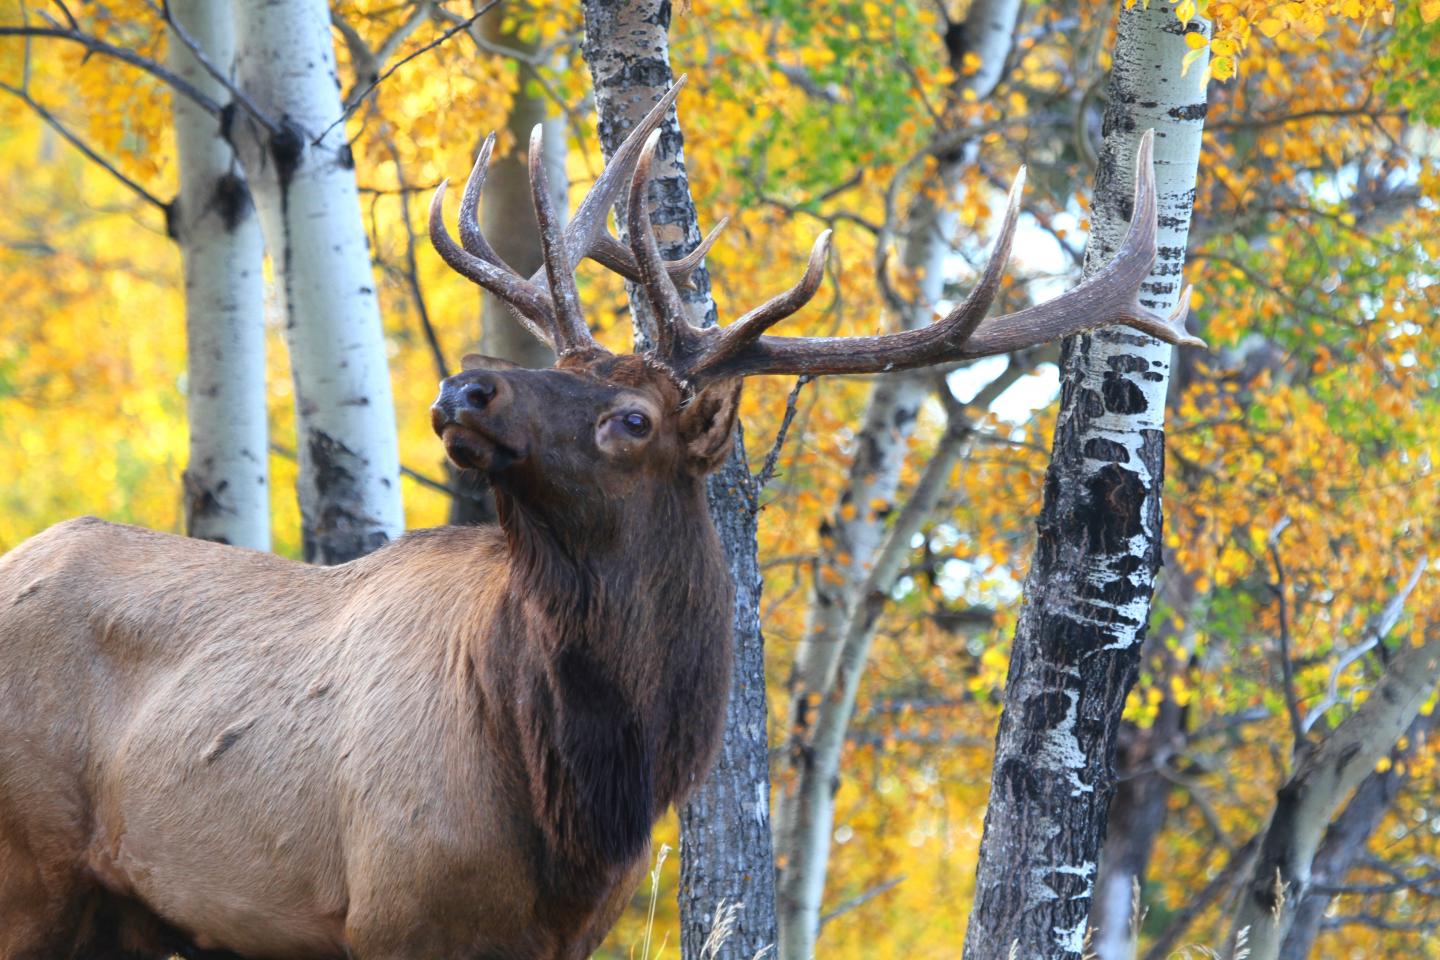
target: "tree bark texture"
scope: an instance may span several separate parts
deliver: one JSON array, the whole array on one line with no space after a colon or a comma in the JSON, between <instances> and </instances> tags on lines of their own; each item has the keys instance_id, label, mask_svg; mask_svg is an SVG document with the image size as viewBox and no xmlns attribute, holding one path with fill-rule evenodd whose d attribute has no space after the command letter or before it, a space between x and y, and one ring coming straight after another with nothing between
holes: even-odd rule
<instances>
[{"instance_id":1,"label":"tree bark texture","mask_svg":"<svg viewBox=\"0 0 1440 960\"><path fill-rule=\"evenodd\" d=\"M568 176L565 163L567 130L564 116L552 110L549 101L536 84L534 67L517 61L519 80L506 124L510 147L492 158L481 206L482 231L500 256L524 276L530 276L543 265L542 249L534 211L527 161L529 140L535 124L543 125L545 167L553 205L562 217L568 214ZM549 367L554 361L553 352L520 324L509 309L489 292L480 291L480 322L475 343L480 354L508 360L530 369ZM497 519L488 481L477 472L459 470L447 462L452 485L470 495L453 497L449 519L454 524L491 523ZM539 39L523 39L506 16L485 16L473 27L487 42L533 55L539 50ZM508 16L523 15L527 7L510 10Z\"/></svg>"},{"instance_id":2,"label":"tree bark texture","mask_svg":"<svg viewBox=\"0 0 1440 960\"><path fill-rule=\"evenodd\" d=\"M1405 735L1410 745L1405 749L1396 751L1389 769L1371 771L1356 789L1344 809L1328 826L1311 866L1311 889L1295 907L1291 925L1281 944L1278 956L1281 960L1308 960L1333 894L1314 890L1316 884L1339 885L1364 851L1371 837L1390 811L1407 780L1400 763L1414 755L1417 745L1435 727L1434 713L1415 717Z\"/></svg>"},{"instance_id":3,"label":"tree bark texture","mask_svg":"<svg viewBox=\"0 0 1440 960\"><path fill-rule=\"evenodd\" d=\"M820 926L842 752L858 686L888 589L877 581L877 560L883 543L892 542L893 505L920 406L932 389L933 374L922 370L885 374L875 378L848 479L833 513L821 525L805 635L797 650L789 682L784 786L778 798L776 822L781 960L808 960L813 956ZM901 266L918 275L918 296L900 312L899 322L910 329L930 324L945 288L947 260L957 223L953 208L934 199L952 194L969 157L962 147L942 159L936 170L940 190L921 189L907 212L900 253ZM976 0L959 30L945 38L951 63L960 66L968 52L980 57L980 67L951 89L947 110L966 95L989 96L999 81L1011 47L1020 4L1017 0Z\"/></svg>"},{"instance_id":4,"label":"tree bark texture","mask_svg":"<svg viewBox=\"0 0 1440 960\"><path fill-rule=\"evenodd\" d=\"M396 428L385 346L368 247L361 217L352 157L340 119L342 108L327 6L323 0L273 0L241 3L235 7L237 77L241 86L276 126L272 131L243 111L235 111L231 134L252 184L280 290L295 386L300 474L298 486L306 561L341 563L374 550L403 531Z\"/></svg>"},{"instance_id":5,"label":"tree bark texture","mask_svg":"<svg viewBox=\"0 0 1440 960\"><path fill-rule=\"evenodd\" d=\"M189 428L189 462L184 475L186 533L193 537L263 550L271 548L264 314L263 241L244 174L216 119L182 95L171 98L181 185L171 215L171 226L183 254L187 329L187 408ZM174 0L169 7L174 19L214 65L228 73L234 61L234 34L229 0ZM228 94L176 35L168 43L170 68L217 102L226 102Z\"/></svg>"},{"instance_id":6,"label":"tree bark texture","mask_svg":"<svg viewBox=\"0 0 1440 960\"><path fill-rule=\"evenodd\" d=\"M1238 957L1237 943L1243 930L1249 960L1274 960L1311 888L1317 850L1334 814L1349 795L1365 780L1413 721L1440 678L1440 632L1434 632L1420 647L1405 646L1392 658L1370 696L1318 745L1303 751L1295 772L1277 794L1275 807L1264 835L1253 873L1243 890L1233 923L1226 956Z\"/></svg>"},{"instance_id":7,"label":"tree bark texture","mask_svg":"<svg viewBox=\"0 0 1440 960\"><path fill-rule=\"evenodd\" d=\"M1109 811L1106 838L1099 863L1090 923L1095 960L1133 960L1136 953L1136 925L1134 891L1144 886L1151 855L1165 825L1173 786L1172 759L1186 746L1188 710L1178 704L1171 691L1172 680L1189 674L1199 611L1193 577L1168 562L1158 588L1165 605L1187 624L1178 634L1167 625L1147 637L1142 649L1142 661L1149 662L1154 687L1162 692L1157 714L1147 728L1126 720L1118 733L1116 767L1119 780ZM1175 370L1193 364L1194 351L1175 357Z\"/></svg>"},{"instance_id":8,"label":"tree bark texture","mask_svg":"<svg viewBox=\"0 0 1440 960\"><path fill-rule=\"evenodd\" d=\"M991 960L1011 954L1032 959L1081 957L1109 802L1114 791L1113 755L1126 695L1135 681L1161 547L1164 405L1172 348L1132 329L1106 328L1067 341L1062 349L1060 407L1032 564L1013 645L964 956L970 960ZM1205 111L1202 62L1181 77L1185 30L1168 2L1122 8L1094 195L1087 276L1114 254L1132 212L1136 150L1143 131L1154 127L1159 230L1157 259L1140 301L1160 313L1177 305Z\"/></svg>"},{"instance_id":9,"label":"tree bark texture","mask_svg":"<svg viewBox=\"0 0 1440 960\"><path fill-rule=\"evenodd\" d=\"M775 942L774 870L770 815L766 691L759 607L761 584L756 548L756 495L738 425L736 443L728 462L708 480L710 511L725 550L735 592L733 631L735 661L723 742L713 770L681 808L681 947L683 960L696 959L721 907L742 904L733 933L716 956L720 960L749 960ZM586 0L583 52L591 72L596 97L599 133L607 158L672 82L668 38L671 9L669 0ZM673 113L662 125L650 191L650 214L663 257L673 260L694 249L702 237L686 175L679 118ZM697 323L714 325L717 315L705 266L692 273L692 286L680 292ZM648 343L655 327L643 293L632 287L629 298L640 344Z\"/></svg>"}]
</instances>

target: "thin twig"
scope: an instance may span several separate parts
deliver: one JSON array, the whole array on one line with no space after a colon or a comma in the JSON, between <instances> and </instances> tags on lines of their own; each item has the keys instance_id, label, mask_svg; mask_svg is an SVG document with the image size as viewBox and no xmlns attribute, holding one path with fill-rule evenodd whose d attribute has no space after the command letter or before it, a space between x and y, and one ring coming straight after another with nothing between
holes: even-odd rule
<instances>
[{"instance_id":1,"label":"thin twig","mask_svg":"<svg viewBox=\"0 0 1440 960\"><path fill-rule=\"evenodd\" d=\"M42 37L66 40L80 44L93 53L104 54L136 67L158 79L175 91L187 97L207 112L218 117L223 113L223 107L192 84L157 63L130 50L115 46L78 30L55 27L8 26L0 26L0 36Z\"/></svg>"},{"instance_id":2,"label":"thin twig","mask_svg":"<svg viewBox=\"0 0 1440 960\"><path fill-rule=\"evenodd\" d=\"M485 500L483 493L458 489L401 464L400 473L423 486L459 499ZM295 450L276 442L270 442L269 447L271 452L288 460L298 461L298 456Z\"/></svg>"},{"instance_id":3,"label":"thin twig","mask_svg":"<svg viewBox=\"0 0 1440 960\"><path fill-rule=\"evenodd\" d=\"M460 23L442 33L439 37L402 58L386 70L360 92L344 110L339 118L326 128L314 140L312 144L318 146L331 131L348 120L360 103L364 101L372 91L408 62L440 46L456 34L466 30L481 17L499 4L502 0L489 0L491 1Z\"/></svg>"},{"instance_id":4,"label":"thin twig","mask_svg":"<svg viewBox=\"0 0 1440 960\"><path fill-rule=\"evenodd\" d=\"M1303 721L1303 729L1308 733L1327 711L1340 702L1339 677L1348 667L1384 640L1403 614L1404 606L1429 564L1429 556L1423 556L1417 563L1408 580L1367 625L1358 643L1340 652L1330 671L1325 697L1307 712Z\"/></svg>"},{"instance_id":5,"label":"thin twig","mask_svg":"<svg viewBox=\"0 0 1440 960\"><path fill-rule=\"evenodd\" d=\"M787 398L784 414L771 449L767 455L760 471L755 477L755 492L757 501L759 495L774 476L778 460L791 424L796 413L799 394L804 385L814 378L809 375L801 375L797 379Z\"/></svg>"},{"instance_id":6,"label":"thin twig","mask_svg":"<svg viewBox=\"0 0 1440 960\"><path fill-rule=\"evenodd\" d=\"M865 890L860 893L837 904L833 909L822 915L819 921L822 928L826 923L847 912L853 910L895 888L906 879L906 875L899 875Z\"/></svg>"},{"instance_id":7,"label":"thin twig","mask_svg":"<svg viewBox=\"0 0 1440 960\"><path fill-rule=\"evenodd\" d=\"M1279 623L1278 636L1284 698L1294 739L1294 751L1298 754L1308 743L1295 689L1294 665L1291 658L1289 628L1289 618L1286 579L1278 544L1281 535L1290 522L1288 516L1276 524L1267 539L1277 581L1272 589L1277 598Z\"/></svg>"},{"instance_id":8,"label":"thin twig","mask_svg":"<svg viewBox=\"0 0 1440 960\"><path fill-rule=\"evenodd\" d=\"M214 63L200 44L172 15L168 0L162 0L158 5L151 0L148 4L166 24L168 29L180 40L201 67L230 94L234 102L238 104L273 137L281 132L280 126L259 108L257 104Z\"/></svg>"},{"instance_id":9,"label":"thin twig","mask_svg":"<svg viewBox=\"0 0 1440 960\"><path fill-rule=\"evenodd\" d=\"M86 144L24 90L5 83L0 83L0 89L16 97L26 104L43 120L63 138L93 162L104 169L125 186L161 211L168 218L171 208L170 204L160 199L126 175Z\"/></svg>"},{"instance_id":10,"label":"thin twig","mask_svg":"<svg viewBox=\"0 0 1440 960\"><path fill-rule=\"evenodd\" d=\"M419 277L416 253L416 237L410 218L410 194L404 191L405 179L399 152L391 138L389 145L396 171L396 178L402 190L400 197L402 221L406 232L406 280L414 299L421 328L431 352L439 378L443 380L449 376L446 359L429 314Z\"/></svg>"}]
</instances>

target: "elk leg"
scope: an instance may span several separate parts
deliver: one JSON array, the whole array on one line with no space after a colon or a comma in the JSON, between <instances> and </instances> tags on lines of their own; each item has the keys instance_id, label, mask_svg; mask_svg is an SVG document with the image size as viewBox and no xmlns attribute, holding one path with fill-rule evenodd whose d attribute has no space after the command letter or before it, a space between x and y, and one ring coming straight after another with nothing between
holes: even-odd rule
<instances>
[{"instance_id":1,"label":"elk leg","mask_svg":"<svg viewBox=\"0 0 1440 960\"><path fill-rule=\"evenodd\" d=\"M0 818L0 960L49 960L70 956L74 945L76 921L82 921L83 903L74 880L58 870L47 870L11 827Z\"/></svg>"}]
</instances>

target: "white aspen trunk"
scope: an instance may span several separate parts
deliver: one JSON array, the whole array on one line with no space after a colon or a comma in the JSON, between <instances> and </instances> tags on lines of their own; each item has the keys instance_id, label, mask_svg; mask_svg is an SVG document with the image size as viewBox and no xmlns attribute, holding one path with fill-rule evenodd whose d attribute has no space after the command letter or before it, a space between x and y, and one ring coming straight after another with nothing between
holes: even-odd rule
<instances>
[{"instance_id":1,"label":"white aspen trunk","mask_svg":"<svg viewBox=\"0 0 1440 960\"><path fill-rule=\"evenodd\" d=\"M968 960L991 960L1011 954L1033 960L1081 957L1108 807L1115 785L1112 759L1126 695L1136 679L1162 541L1160 495L1163 476L1163 419L1172 348L1128 328L1111 327L1066 341L1062 354L1062 394L1036 547L1014 640L964 957ZM1137 145L1146 128L1153 128L1159 228L1157 260L1142 290L1142 303L1160 313L1171 311L1178 301L1205 110L1203 60L1181 77L1186 32L1170 3L1122 4L1095 191L1085 273L1092 274L1113 255L1131 217Z\"/></svg>"},{"instance_id":2,"label":"white aspen trunk","mask_svg":"<svg viewBox=\"0 0 1440 960\"><path fill-rule=\"evenodd\" d=\"M268 442L265 371L263 245L248 186L217 119L181 95L171 98L181 185L169 219L184 260L187 331L187 405L189 429L189 461L184 477L186 531L189 536L263 550L270 549ZM234 43L229 0L171 0L172 17L222 72L233 65ZM168 40L170 69L216 101L225 103L230 97L177 36Z\"/></svg>"},{"instance_id":3,"label":"white aspen trunk","mask_svg":"<svg viewBox=\"0 0 1440 960\"><path fill-rule=\"evenodd\" d=\"M1312 867L1319 844L1336 811L1398 741L1440 679L1440 632L1433 632L1421 647L1406 647L1394 656L1372 694L1321 743L1303 755L1296 772L1279 792L1252 876L1239 900L1225 956L1239 959L1238 941L1243 930L1249 960L1276 960L1282 944L1309 889Z\"/></svg>"},{"instance_id":4,"label":"white aspen trunk","mask_svg":"<svg viewBox=\"0 0 1440 960\"><path fill-rule=\"evenodd\" d=\"M822 524L805 637L799 645L791 672L786 764L794 775L778 796L776 815L777 898L781 960L810 960L819 932L834 816L834 798L845 735L879 611L869 597L872 580L920 406L930 391L930 375L923 370L877 376L868 404L848 482L831 517ZM929 325L947 282L946 266L957 221L952 207L934 202L931 191L922 190L909 211L900 257L903 267L918 274L917 297L899 318L910 329ZM967 52L980 56L980 68L949 92L956 102L968 91L981 98L992 94L1011 48L1020 5L1018 0L975 0L949 54L957 64ZM937 172L943 196L951 193L970 157L963 145L942 159ZM858 616L865 625L853 631Z\"/></svg>"},{"instance_id":5,"label":"white aspen trunk","mask_svg":"<svg viewBox=\"0 0 1440 960\"><path fill-rule=\"evenodd\" d=\"M334 125L342 110L327 6L323 0L248 0L235 6L237 75L241 87L280 128L271 132L242 111L235 112L232 138L250 176L282 300L295 385L300 473L298 486L306 561L339 564L369 552L403 532L396 430L386 351L366 236L362 223L352 159L343 124Z\"/></svg>"}]
</instances>

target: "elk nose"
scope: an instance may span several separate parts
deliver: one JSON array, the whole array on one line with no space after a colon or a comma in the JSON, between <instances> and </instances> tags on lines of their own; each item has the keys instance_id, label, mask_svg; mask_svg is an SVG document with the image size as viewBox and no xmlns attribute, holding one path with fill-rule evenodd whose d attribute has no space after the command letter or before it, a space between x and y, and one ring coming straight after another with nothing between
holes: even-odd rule
<instances>
[{"instance_id":1,"label":"elk nose","mask_svg":"<svg viewBox=\"0 0 1440 960\"><path fill-rule=\"evenodd\" d=\"M483 381L466 383L460 390L460 404L462 408L467 408L478 410L484 409L494 397L497 391L494 383Z\"/></svg>"}]
</instances>

